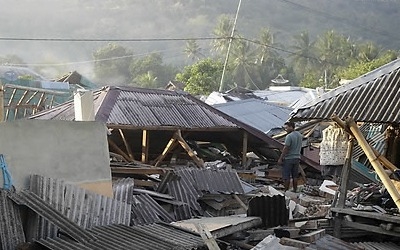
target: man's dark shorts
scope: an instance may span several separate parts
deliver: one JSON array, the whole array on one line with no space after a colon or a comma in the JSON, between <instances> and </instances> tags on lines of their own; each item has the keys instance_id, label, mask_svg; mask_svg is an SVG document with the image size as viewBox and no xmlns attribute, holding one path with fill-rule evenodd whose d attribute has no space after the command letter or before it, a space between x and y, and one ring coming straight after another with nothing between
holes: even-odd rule
<instances>
[{"instance_id":1,"label":"man's dark shorts","mask_svg":"<svg viewBox=\"0 0 400 250\"><path fill-rule=\"evenodd\" d=\"M298 178L299 169L300 159L286 159L283 161L282 178L284 180L290 180L290 177L294 178Z\"/></svg>"}]
</instances>

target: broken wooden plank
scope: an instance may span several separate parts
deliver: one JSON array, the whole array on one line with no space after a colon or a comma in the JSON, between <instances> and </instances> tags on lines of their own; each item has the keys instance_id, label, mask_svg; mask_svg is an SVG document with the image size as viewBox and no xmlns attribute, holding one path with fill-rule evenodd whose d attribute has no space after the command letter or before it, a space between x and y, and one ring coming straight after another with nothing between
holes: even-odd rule
<instances>
[{"instance_id":1,"label":"broken wooden plank","mask_svg":"<svg viewBox=\"0 0 400 250\"><path fill-rule=\"evenodd\" d=\"M200 223L196 223L195 226L198 232L203 240L206 244L209 250L220 250L220 249L216 241L213 236L207 228L206 226Z\"/></svg>"},{"instance_id":2,"label":"broken wooden plank","mask_svg":"<svg viewBox=\"0 0 400 250\"><path fill-rule=\"evenodd\" d=\"M194 224L198 223L205 224L215 238L219 238L247 229L263 224L261 218L257 217L230 216L221 216L219 217L207 217L197 218L174 222L172 224L183 228L191 230L196 232Z\"/></svg>"},{"instance_id":3,"label":"broken wooden plank","mask_svg":"<svg viewBox=\"0 0 400 250\"><path fill-rule=\"evenodd\" d=\"M128 143L126 139L125 134L124 134L122 129L119 129L119 132L122 139L124 143L126 149L128 153L129 157L131 161L134 161L134 158L131 148Z\"/></svg>"},{"instance_id":4,"label":"broken wooden plank","mask_svg":"<svg viewBox=\"0 0 400 250\"><path fill-rule=\"evenodd\" d=\"M321 230L313 231L311 232L300 236L299 239L299 240L304 241L309 243L313 243L314 242L325 235L325 229L319 229Z\"/></svg>"},{"instance_id":5,"label":"broken wooden plank","mask_svg":"<svg viewBox=\"0 0 400 250\"><path fill-rule=\"evenodd\" d=\"M296 247L300 249L304 249L310 245L311 244L303 241L302 241L289 238L283 237L280 240L280 244L288 246Z\"/></svg>"},{"instance_id":6,"label":"broken wooden plank","mask_svg":"<svg viewBox=\"0 0 400 250\"><path fill-rule=\"evenodd\" d=\"M155 167L158 167L164 159L169 152L177 145L176 140L175 138L171 138L169 142L167 144L161 155L156 159Z\"/></svg>"},{"instance_id":7,"label":"broken wooden plank","mask_svg":"<svg viewBox=\"0 0 400 250\"><path fill-rule=\"evenodd\" d=\"M108 137L108 142L111 147L112 148L119 154L123 157L124 157L125 160L129 162L130 158L129 160L130 157L123 151L119 148L115 142L114 142L109 138Z\"/></svg>"},{"instance_id":8,"label":"broken wooden plank","mask_svg":"<svg viewBox=\"0 0 400 250\"><path fill-rule=\"evenodd\" d=\"M248 210L248 206L239 198L237 194L233 194L234 199L239 203L241 207L245 209L246 211Z\"/></svg>"},{"instance_id":9,"label":"broken wooden plank","mask_svg":"<svg viewBox=\"0 0 400 250\"><path fill-rule=\"evenodd\" d=\"M204 161L197 156L196 154L190 147L184 139L181 134L181 131L179 130L175 132L174 137L178 142L185 150L188 154L193 160L197 165L197 166L201 168L204 167Z\"/></svg>"}]
</instances>

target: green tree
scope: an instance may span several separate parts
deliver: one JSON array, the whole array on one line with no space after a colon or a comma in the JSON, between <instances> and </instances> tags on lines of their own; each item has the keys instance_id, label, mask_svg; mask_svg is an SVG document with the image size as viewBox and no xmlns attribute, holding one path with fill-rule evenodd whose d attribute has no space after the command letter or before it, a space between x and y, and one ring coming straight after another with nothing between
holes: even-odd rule
<instances>
[{"instance_id":1,"label":"green tree","mask_svg":"<svg viewBox=\"0 0 400 250\"><path fill-rule=\"evenodd\" d=\"M332 30L327 32L320 36L316 42L316 55L318 59L319 67L319 73L323 81L323 85L328 88L336 87L338 84L336 73L336 69L340 67L344 67L348 65L352 58L350 57L351 49L353 45L351 41L347 38L341 35Z\"/></svg>"},{"instance_id":2,"label":"green tree","mask_svg":"<svg viewBox=\"0 0 400 250\"><path fill-rule=\"evenodd\" d=\"M198 61L194 64L185 67L182 73L178 73L176 76L176 80L185 83L185 88L184 90L194 95L208 95L213 91L217 91L219 84L223 68L223 63L220 61L215 61L210 58L206 58Z\"/></svg>"},{"instance_id":3,"label":"green tree","mask_svg":"<svg viewBox=\"0 0 400 250\"><path fill-rule=\"evenodd\" d=\"M127 84L131 77L129 70L129 66L132 60L133 52L123 46L112 43L109 44L96 50L93 54L95 61L94 69L95 75L98 81L103 83L107 82L111 82L115 84Z\"/></svg>"},{"instance_id":4,"label":"green tree","mask_svg":"<svg viewBox=\"0 0 400 250\"><path fill-rule=\"evenodd\" d=\"M351 80L356 78L371 71L384 65L396 59L398 55L396 52L392 51L389 50L382 54L382 56L378 58L372 60L358 61L353 63L348 67L339 70L338 76L342 79L346 79Z\"/></svg>"},{"instance_id":5,"label":"green tree","mask_svg":"<svg viewBox=\"0 0 400 250\"><path fill-rule=\"evenodd\" d=\"M382 51L382 49L377 46L373 43L372 42L369 42L359 45L358 54L358 59L361 61L368 62L377 59L381 55Z\"/></svg>"},{"instance_id":6,"label":"green tree","mask_svg":"<svg viewBox=\"0 0 400 250\"><path fill-rule=\"evenodd\" d=\"M142 85L143 76L152 76L153 80L152 83L152 87L164 87L170 80L174 78L177 72L176 68L172 66L164 64L162 56L160 53L152 53L144 57L133 60L130 66L131 83L138 86L147 87L147 83Z\"/></svg>"},{"instance_id":7,"label":"green tree","mask_svg":"<svg viewBox=\"0 0 400 250\"><path fill-rule=\"evenodd\" d=\"M310 88L316 88L322 86L322 84L320 81L320 75L315 72L307 72L309 73L305 73L304 77L301 80L300 85L301 87Z\"/></svg>"}]
</instances>

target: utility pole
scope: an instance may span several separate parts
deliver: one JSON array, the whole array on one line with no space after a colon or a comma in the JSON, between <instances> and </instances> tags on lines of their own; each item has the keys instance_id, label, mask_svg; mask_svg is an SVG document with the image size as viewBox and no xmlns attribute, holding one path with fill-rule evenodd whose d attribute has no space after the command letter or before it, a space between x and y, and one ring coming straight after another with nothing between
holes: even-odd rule
<instances>
[{"instance_id":1,"label":"utility pole","mask_svg":"<svg viewBox=\"0 0 400 250\"><path fill-rule=\"evenodd\" d=\"M236 26L236 24L240 8L241 4L241 0L239 0L239 1L235 17L232 29L230 39L229 37L229 42L226 56L223 68L223 70L220 83L219 92L223 92L225 87L224 82L224 78L227 65L229 57L231 46L233 39L234 34Z\"/></svg>"}]
</instances>

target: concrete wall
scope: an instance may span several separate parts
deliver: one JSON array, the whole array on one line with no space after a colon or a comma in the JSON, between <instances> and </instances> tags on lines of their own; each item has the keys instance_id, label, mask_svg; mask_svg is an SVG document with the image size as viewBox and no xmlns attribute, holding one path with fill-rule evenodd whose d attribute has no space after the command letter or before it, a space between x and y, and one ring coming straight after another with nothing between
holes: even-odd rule
<instances>
[{"instance_id":1,"label":"concrete wall","mask_svg":"<svg viewBox=\"0 0 400 250\"><path fill-rule=\"evenodd\" d=\"M3 154L7 165L12 177L13 183L17 190L23 189L29 187L29 175L36 174L53 178L62 179L70 183L77 184L81 186L89 185L92 191L96 191L95 183L101 183L101 190L97 193L110 194L111 190L111 173L109 165L109 155L107 137L107 129L104 123L92 122L77 122L50 120L19 120L15 121L0 123L0 154ZM0 187L3 187L3 177L0 171Z\"/></svg>"}]
</instances>

